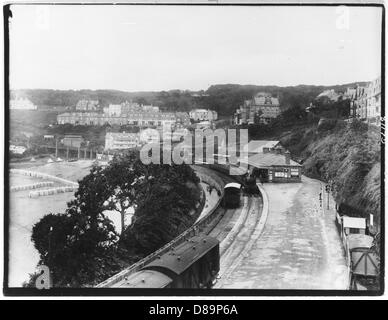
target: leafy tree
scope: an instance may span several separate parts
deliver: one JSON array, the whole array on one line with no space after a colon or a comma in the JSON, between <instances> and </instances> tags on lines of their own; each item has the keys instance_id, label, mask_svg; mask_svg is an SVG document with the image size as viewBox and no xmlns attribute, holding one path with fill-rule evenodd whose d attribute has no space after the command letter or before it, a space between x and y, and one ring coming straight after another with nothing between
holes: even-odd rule
<instances>
[{"instance_id":1,"label":"leafy tree","mask_svg":"<svg viewBox=\"0 0 388 320\"><path fill-rule=\"evenodd\" d=\"M199 199L199 191L195 184L199 181L192 169L186 165L145 165L140 161L138 153L131 152L118 156L105 168L93 166L89 174L79 181L79 186L74 199L68 203L68 208L64 214L49 214L42 218L33 228L32 240L40 255L40 263L48 265L54 276L54 286L79 286L103 280L139 258L137 254L142 256L158 247L188 227L195 219L194 213ZM131 206L139 207L136 211L133 223L124 237L120 240L111 221L104 214L104 210L111 209L118 211L122 217L122 230L125 230L124 223L125 210ZM33 282L33 278L37 276L32 274L30 286Z\"/></svg>"}]
</instances>

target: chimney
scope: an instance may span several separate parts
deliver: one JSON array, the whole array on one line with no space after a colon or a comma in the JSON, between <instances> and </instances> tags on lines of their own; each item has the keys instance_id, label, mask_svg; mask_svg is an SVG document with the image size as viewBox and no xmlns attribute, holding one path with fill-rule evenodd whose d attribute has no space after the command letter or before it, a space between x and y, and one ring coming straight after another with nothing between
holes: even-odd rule
<instances>
[{"instance_id":1,"label":"chimney","mask_svg":"<svg viewBox=\"0 0 388 320\"><path fill-rule=\"evenodd\" d=\"M285 161L286 165L289 165L290 163L290 153L291 152L287 151L284 153L285 157Z\"/></svg>"}]
</instances>

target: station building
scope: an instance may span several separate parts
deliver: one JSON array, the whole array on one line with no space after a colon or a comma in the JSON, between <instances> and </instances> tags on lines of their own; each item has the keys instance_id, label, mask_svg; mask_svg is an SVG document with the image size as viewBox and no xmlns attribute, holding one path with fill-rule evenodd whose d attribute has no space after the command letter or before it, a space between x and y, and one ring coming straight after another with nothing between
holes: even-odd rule
<instances>
[{"instance_id":1,"label":"station building","mask_svg":"<svg viewBox=\"0 0 388 320\"><path fill-rule=\"evenodd\" d=\"M262 182L279 182L283 183L288 182L301 182L302 172L303 166L291 159L290 152L281 145L279 141L251 140L246 147L245 145L242 149L246 159L248 159L248 169L256 178ZM243 157L240 157L240 162L242 162Z\"/></svg>"}]
</instances>

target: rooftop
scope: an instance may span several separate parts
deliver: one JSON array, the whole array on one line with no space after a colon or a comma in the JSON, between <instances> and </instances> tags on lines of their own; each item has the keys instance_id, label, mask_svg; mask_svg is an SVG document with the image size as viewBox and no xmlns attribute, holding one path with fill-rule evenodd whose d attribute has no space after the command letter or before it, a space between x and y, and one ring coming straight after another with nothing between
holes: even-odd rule
<instances>
[{"instance_id":1,"label":"rooftop","mask_svg":"<svg viewBox=\"0 0 388 320\"><path fill-rule=\"evenodd\" d=\"M251 140L248 144L243 147L243 151L248 152L257 152L261 153L263 152L263 148L271 148L269 149L276 147L280 142L281 141L273 140Z\"/></svg>"},{"instance_id":2,"label":"rooftop","mask_svg":"<svg viewBox=\"0 0 388 320\"><path fill-rule=\"evenodd\" d=\"M286 164L286 158L284 154L266 153L259 153L248 157L248 162L249 164L259 168L262 167L262 168L274 166L296 166L300 167L302 166L298 163L290 159L290 164Z\"/></svg>"}]
</instances>

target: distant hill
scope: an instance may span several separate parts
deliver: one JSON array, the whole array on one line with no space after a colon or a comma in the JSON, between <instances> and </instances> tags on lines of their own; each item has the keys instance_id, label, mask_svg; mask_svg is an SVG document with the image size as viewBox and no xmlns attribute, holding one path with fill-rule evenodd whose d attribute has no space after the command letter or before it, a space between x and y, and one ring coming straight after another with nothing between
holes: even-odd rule
<instances>
[{"instance_id":1,"label":"distant hill","mask_svg":"<svg viewBox=\"0 0 388 320\"><path fill-rule=\"evenodd\" d=\"M175 90L155 92L151 91L147 92L130 92L115 90L62 90L40 89L27 89L11 91L11 98L18 97L25 97L29 99L38 106L50 106L54 107L63 106L75 106L78 101L82 99L86 99L99 100L101 106L123 102L127 100L147 104L159 105L163 110L180 111L188 111L193 108L199 107L212 109L218 112L220 115L229 116L233 114L235 110L244 100L249 99L256 93L260 91L268 92L280 99L281 107L284 109L297 105L306 106L318 96L322 92L326 90L333 89L336 91L344 91L348 87L352 87L358 84L364 84L367 82L359 82L340 85L324 86L303 85L282 87L278 86L267 86L228 84L211 85L206 91Z\"/></svg>"}]
</instances>

